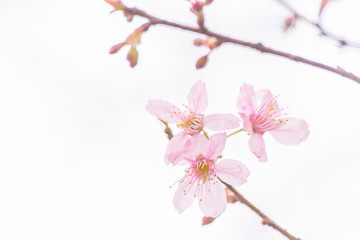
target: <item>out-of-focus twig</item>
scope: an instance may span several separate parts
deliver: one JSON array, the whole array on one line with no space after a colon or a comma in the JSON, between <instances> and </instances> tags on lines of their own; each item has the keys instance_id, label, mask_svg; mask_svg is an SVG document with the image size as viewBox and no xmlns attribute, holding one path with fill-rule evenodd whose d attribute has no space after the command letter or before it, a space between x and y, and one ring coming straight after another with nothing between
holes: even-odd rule
<instances>
[{"instance_id":1,"label":"out-of-focus twig","mask_svg":"<svg viewBox=\"0 0 360 240\"><path fill-rule=\"evenodd\" d=\"M171 129L168 125L168 123L163 121L159 119L165 126L166 127L164 131L167 135L167 136L170 141L173 137L173 134Z\"/></svg>"},{"instance_id":2,"label":"out-of-focus twig","mask_svg":"<svg viewBox=\"0 0 360 240\"><path fill-rule=\"evenodd\" d=\"M321 63L311 60L295 55L270 48L266 47L261 43L253 43L233 38L217 33L208 30L184 25L172 22L167 21L153 16L147 13L142 10L136 8L132 8L124 7L123 11L124 11L128 14L135 16L140 16L149 20L150 24L154 25L158 24L172 27L213 37L217 38L220 43L231 43L251 48L261 52L262 53L267 53L285 58L293 61L300 62L319 68L332 72L354 81L360 84L360 78L353 74L344 70L344 69L338 66L336 67L331 67Z\"/></svg>"},{"instance_id":3,"label":"out-of-focus twig","mask_svg":"<svg viewBox=\"0 0 360 240\"><path fill-rule=\"evenodd\" d=\"M241 203L246 205L248 207L258 215L262 218L262 224L267 225L273 228L282 234L290 240L300 240L300 238L298 238L290 234L287 230L282 228L272 220L260 210L256 207L250 202L232 186L225 182L220 179L219 179L228 189L232 191Z\"/></svg>"},{"instance_id":4,"label":"out-of-focus twig","mask_svg":"<svg viewBox=\"0 0 360 240\"><path fill-rule=\"evenodd\" d=\"M348 46L356 48L360 48L360 43L355 42L347 40L344 39L326 31L322 25L318 22L313 21L301 14L297 11L285 1L283 0L275 0L283 6L289 11L298 19L300 19L318 29L320 33L320 35L326 37L335 41L341 46Z\"/></svg>"}]
</instances>

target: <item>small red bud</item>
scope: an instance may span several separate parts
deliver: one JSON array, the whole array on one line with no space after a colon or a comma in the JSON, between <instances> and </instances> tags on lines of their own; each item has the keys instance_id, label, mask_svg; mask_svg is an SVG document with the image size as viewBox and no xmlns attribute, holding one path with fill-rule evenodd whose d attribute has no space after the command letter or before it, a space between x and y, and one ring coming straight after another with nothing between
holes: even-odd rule
<instances>
[{"instance_id":1,"label":"small red bud","mask_svg":"<svg viewBox=\"0 0 360 240\"><path fill-rule=\"evenodd\" d=\"M321 5L319 12L319 17L321 15L325 7L330 1L331 0L322 0Z\"/></svg>"},{"instance_id":2,"label":"small red bud","mask_svg":"<svg viewBox=\"0 0 360 240\"><path fill-rule=\"evenodd\" d=\"M140 27L142 32L144 32L148 31L148 30L152 24L149 22L150 23L146 23L144 24Z\"/></svg>"},{"instance_id":3,"label":"small red bud","mask_svg":"<svg viewBox=\"0 0 360 240\"><path fill-rule=\"evenodd\" d=\"M192 10L196 12L198 12L202 11L202 9L204 5L203 3L199 1L195 1L192 5Z\"/></svg>"},{"instance_id":4,"label":"small red bud","mask_svg":"<svg viewBox=\"0 0 360 240\"><path fill-rule=\"evenodd\" d=\"M200 225L204 226L207 225L211 223L216 219L211 217L205 217L205 215L202 219L202 224Z\"/></svg>"},{"instance_id":5,"label":"small red bud","mask_svg":"<svg viewBox=\"0 0 360 240\"><path fill-rule=\"evenodd\" d=\"M234 193L230 190L226 188L225 189L227 201L229 203L234 203L238 201L238 200Z\"/></svg>"},{"instance_id":6,"label":"small red bud","mask_svg":"<svg viewBox=\"0 0 360 240\"><path fill-rule=\"evenodd\" d=\"M105 0L105 2L106 2L114 7L114 10L112 12L120 10L122 10L126 7L122 4L122 1L120 0Z\"/></svg>"},{"instance_id":7,"label":"small red bud","mask_svg":"<svg viewBox=\"0 0 360 240\"><path fill-rule=\"evenodd\" d=\"M128 51L127 59L129 62L131 67L133 68L137 65L138 57L138 53L135 47L132 46L129 52Z\"/></svg>"},{"instance_id":8,"label":"small red bud","mask_svg":"<svg viewBox=\"0 0 360 240\"><path fill-rule=\"evenodd\" d=\"M207 61L207 55L200 57L197 62L196 64L196 68L198 69L202 68L206 65Z\"/></svg>"},{"instance_id":9,"label":"small red bud","mask_svg":"<svg viewBox=\"0 0 360 240\"><path fill-rule=\"evenodd\" d=\"M126 43L122 42L124 43L120 43L115 45L111 48L109 52L110 54L114 54L120 50Z\"/></svg>"},{"instance_id":10,"label":"small red bud","mask_svg":"<svg viewBox=\"0 0 360 240\"><path fill-rule=\"evenodd\" d=\"M284 31L286 31L290 29L290 28L294 28L297 20L297 16L295 15L292 16L287 18L286 18L284 22L284 28L283 26Z\"/></svg>"},{"instance_id":11,"label":"small red bud","mask_svg":"<svg viewBox=\"0 0 360 240\"><path fill-rule=\"evenodd\" d=\"M205 41L202 39L198 39L200 38L194 40L194 45L197 46L202 46L203 45Z\"/></svg>"}]
</instances>

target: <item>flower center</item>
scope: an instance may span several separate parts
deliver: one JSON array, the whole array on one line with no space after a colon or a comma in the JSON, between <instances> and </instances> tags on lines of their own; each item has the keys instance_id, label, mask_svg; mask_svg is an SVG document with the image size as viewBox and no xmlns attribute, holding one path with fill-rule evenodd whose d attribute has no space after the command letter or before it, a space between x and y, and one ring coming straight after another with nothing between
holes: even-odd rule
<instances>
[{"instance_id":1,"label":"flower center","mask_svg":"<svg viewBox=\"0 0 360 240\"><path fill-rule=\"evenodd\" d=\"M178 127L184 130L187 134L192 135L196 133L199 133L203 128L204 127L203 122L203 114L200 114L193 111L187 106L183 105L188 109L184 111L185 115L186 116L182 117L182 123L177 124L177 128Z\"/></svg>"},{"instance_id":2,"label":"flower center","mask_svg":"<svg viewBox=\"0 0 360 240\"><path fill-rule=\"evenodd\" d=\"M281 111L285 109L279 109L278 105L277 104L277 96L273 97L269 97L267 101L265 101L261 104L256 112L256 113L251 116L250 117L253 127L253 131L259 133L263 133L266 131L271 131L276 129L282 126L286 125L287 119L284 119L284 115Z\"/></svg>"},{"instance_id":3,"label":"flower center","mask_svg":"<svg viewBox=\"0 0 360 240\"><path fill-rule=\"evenodd\" d=\"M210 167L205 163L201 163L197 166L197 170L200 174L205 175L207 175L208 171L209 173Z\"/></svg>"},{"instance_id":4,"label":"flower center","mask_svg":"<svg viewBox=\"0 0 360 240\"><path fill-rule=\"evenodd\" d=\"M215 176L215 173L213 169L214 167L214 161L212 160L207 160L201 155L199 155L196 159L192 165L189 169L195 175L198 180L202 179L203 180L203 184L206 180L210 180L214 179L210 176ZM211 178L207 179L209 175L210 177Z\"/></svg>"},{"instance_id":5,"label":"flower center","mask_svg":"<svg viewBox=\"0 0 360 240\"><path fill-rule=\"evenodd\" d=\"M205 191L210 191L209 187L213 184L217 183L215 176L216 176L215 169L215 160L208 160L203 157L203 155L199 155L195 159L191 160L191 164L185 171L186 173L184 177L178 181L180 185L181 184L187 184L184 190L184 195L191 194L195 197L200 196ZM202 201L203 199L199 197L199 201ZM203 187L208 186L205 188Z\"/></svg>"}]
</instances>

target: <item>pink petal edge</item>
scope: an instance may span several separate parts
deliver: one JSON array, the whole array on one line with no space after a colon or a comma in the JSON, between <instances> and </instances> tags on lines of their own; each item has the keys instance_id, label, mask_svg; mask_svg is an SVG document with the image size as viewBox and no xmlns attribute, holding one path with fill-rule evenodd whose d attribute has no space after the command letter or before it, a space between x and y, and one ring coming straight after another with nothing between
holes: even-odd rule
<instances>
[{"instance_id":1,"label":"pink petal edge","mask_svg":"<svg viewBox=\"0 0 360 240\"><path fill-rule=\"evenodd\" d=\"M200 195L198 196L199 202L199 206L201 210L206 217L213 217L213 218L217 217L222 213L225 211L227 204L226 195L224 187L218 182L214 183L208 181L203 185L201 185L202 189L200 191Z\"/></svg>"},{"instance_id":2,"label":"pink petal edge","mask_svg":"<svg viewBox=\"0 0 360 240\"><path fill-rule=\"evenodd\" d=\"M271 92L269 90L265 89L261 89L256 92L256 98L263 104L264 104L268 105L270 101L269 101L271 98L271 107L275 108L274 109L272 112L272 116L275 117L280 116L281 114L280 108L275 98Z\"/></svg>"},{"instance_id":3,"label":"pink petal edge","mask_svg":"<svg viewBox=\"0 0 360 240\"><path fill-rule=\"evenodd\" d=\"M301 142L306 140L309 135L310 132L308 128L308 124L304 120L300 119L287 119L286 125L270 132L274 139L280 143L287 145L295 145L301 143Z\"/></svg>"},{"instance_id":4,"label":"pink petal edge","mask_svg":"<svg viewBox=\"0 0 360 240\"><path fill-rule=\"evenodd\" d=\"M189 107L195 112L201 114L206 110L208 103L208 99L205 83L199 80L194 84L190 90L190 91L187 96L188 104L189 102Z\"/></svg>"},{"instance_id":5,"label":"pink petal edge","mask_svg":"<svg viewBox=\"0 0 360 240\"><path fill-rule=\"evenodd\" d=\"M194 195L196 190L196 184L190 184L190 182L192 178L188 176L188 177L185 178L183 182L179 182L177 190L174 195L173 199L173 203L179 214L183 212L188 208L191 206L195 199ZM186 192L186 194L184 194L184 189Z\"/></svg>"},{"instance_id":6,"label":"pink petal edge","mask_svg":"<svg viewBox=\"0 0 360 240\"><path fill-rule=\"evenodd\" d=\"M189 152L190 148L190 146L189 135L183 132L180 132L171 139L168 144L165 153L165 157L164 159L166 164L172 163L170 164L175 165L182 164L180 162L185 154Z\"/></svg>"},{"instance_id":7,"label":"pink petal edge","mask_svg":"<svg viewBox=\"0 0 360 240\"><path fill-rule=\"evenodd\" d=\"M237 100L237 105L239 112L245 114L249 115L255 112L256 110L257 104L256 95L254 90L252 86L247 84L243 84L240 88L239 94Z\"/></svg>"},{"instance_id":8,"label":"pink petal edge","mask_svg":"<svg viewBox=\"0 0 360 240\"><path fill-rule=\"evenodd\" d=\"M167 122L168 123L179 123L182 121L182 117L184 117L184 115L181 110L181 109L170 103L162 100L156 99L151 99L146 106L147 111L163 121Z\"/></svg>"},{"instance_id":9,"label":"pink petal edge","mask_svg":"<svg viewBox=\"0 0 360 240\"><path fill-rule=\"evenodd\" d=\"M234 115L229 113L226 113L222 114L213 114L205 115L204 120L204 126L212 130L217 131L222 131L230 129L232 129L240 127L240 119Z\"/></svg>"},{"instance_id":10,"label":"pink petal edge","mask_svg":"<svg viewBox=\"0 0 360 240\"><path fill-rule=\"evenodd\" d=\"M209 143L203 154L204 157L209 160L215 159L219 157L225 147L227 136L225 132L221 132L223 133L218 133L214 135L210 138Z\"/></svg>"},{"instance_id":11,"label":"pink petal edge","mask_svg":"<svg viewBox=\"0 0 360 240\"><path fill-rule=\"evenodd\" d=\"M230 159L222 159L215 167L216 171L216 175L222 180L227 183L234 186L239 186L247 182L247 177L249 176L250 172L248 168L243 164L240 162L236 160Z\"/></svg>"},{"instance_id":12,"label":"pink petal edge","mask_svg":"<svg viewBox=\"0 0 360 240\"><path fill-rule=\"evenodd\" d=\"M254 153L254 155L258 158L260 162L265 162L267 161L267 157L265 149L265 145L262 134L253 134L250 138L248 143L249 145L250 151Z\"/></svg>"}]
</instances>

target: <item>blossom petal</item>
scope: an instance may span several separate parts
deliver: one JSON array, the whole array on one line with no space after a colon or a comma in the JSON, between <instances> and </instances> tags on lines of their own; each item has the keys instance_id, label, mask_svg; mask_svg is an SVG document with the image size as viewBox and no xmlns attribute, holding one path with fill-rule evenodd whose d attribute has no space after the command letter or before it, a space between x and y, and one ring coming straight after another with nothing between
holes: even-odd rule
<instances>
[{"instance_id":1,"label":"blossom petal","mask_svg":"<svg viewBox=\"0 0 360 240\"><path fill-rule=\"evenodd\" d=\"M274 139L280 143L288 145L293 145L298 144L307 139L309 132L308 125L304 120L300 119L289 119L291 118L287 119L286 125L270 132Z\"/></svg>"},{"instance_id":2,"label":"blossom petal","mask_svg":"<svg viewBox=\"0 0 360 240\"><path fill-rule=\"evenodd\" d=\"M256 96L257 100L258 100L262 103L267 101L268 99L273 97L273 95L269 90L265 89L261 89L256 92Z\"/></svg>"},{"instance_id":3,"label":"blossom petal","mask_svg":"<svg viewBox=\"0 0 360 240\"><path fill-rule=\"evenodd\" d=\"M206 115L204 118L204 126L212 130L216 131L220 131L237 128L241 125L239 123L240 119L234 115L229 113L224 113L226 114L214 114Z\"/></svg>"},{"instance_id":4,"label":"blossom petal","mask_svg":"<svg viewBox=\"0 0 360 240\"><path fill-rule=\"evenodd\" d=\"M191 206L195 198L194 196L196 191L196 187L197 183L191 183L192 177L188 176L183 179L184 180L179 182L177 191L175 193L173 199L173 203L178 213L181 213Z\"/></svg>"},{"instance_id":5,"label":"blossom petal","mask_svg":"<svg viewBox=\"0 0 360 240\"><path fill-rule=\"evenodd\" d=\"M227 204L226 195L224 187L218 182L213 183L213 182L206 181L203 185L200 186L200 193L198 197L199 199L199 204L200 208L205 216L207 217L211 217L215 218L219 216L221 213L225 211Z\"/></svg>"},{"instance_id":6,"label":"blossom petal","mask_svg":"<svg viewBox=\"0 0 360 240\"><path fill-rule=\"evenodd\" d=\"M240 89L239 94L237 100L237 105L239 112L244 114L249 115L255 112L256 111L257 103L255 92L252 86L247 84L243 84Z\"/></svg>"},{"instance_id":7,"label":"blossom petal","mask_svg":"<svg viewBox=\"0 0 360 240\"><path fill-rule=\"evenodd\" d=\"M163 121L164 121L168 123L178 123L182 122L182 117L184 117L184 115L180 109L172 104L163 100L153 99L154 100L149 100L147 105L146 106L147 111Z\"/></svg>"},{"instance_id":8,"label":"blossom petal","mask_svg":"<svg viewBox=\"0 0 360 240\"><path fill-rule=\"evenodd\" d=\"M190 147L189 135L183 132L180 132L170 140L167 146L165 154L165 163L167 164L171 163L173 165L178 165L182 159L185 153L189 153Z\"/></svg>"},{"instance_id":9,"label":"blossom petal","mask_svg":"<svg viewBox=\"0 0 360 240\"><path fill-rule=\"evenodd\" d=\"M205 85L206 84L199 80L193 85L190 91L187 96L188 104L189 102L189 107L195 112L200 114L204 112L206 110L208 103L208 99L206 90Z\"/></svg>"},{"instance_id":10,"label":"blossom petal","mask_svg":"<svg viewBox=\"0 0 360 240\"><path fill-rule=\"evenodd\" d=\"M227 136L225 132L221 133L218 133L214 135L211 137L208 145L206 150L203 152L204 154L205 159L212 160L218 158L221 154L225 146Z\"/></svg>"},{"instance_id":11,"label":"blossom petal","mask_svg":"<svg viewBox=\"0 0 360 240\"><path fill-rule=\"evenodd\" d=\"M244 116L243 119L243 127L248 134L253 135L253 126L249 116Z\"/></svg>"},{"instance_id":12,"label":"blossom petal","mask_svg":"<svg viewBox=\"0 0 360 240\"><path fill-rule=\"evenodd\" d=\"M274 118L280 116L281 114L280 108L277 102L277 100L269 90L265 89L261 89L256 92L256 96L259 101L263 104L268 105L266 106L271 106L273 109L271 113L271 114Z\"/></svg>"},{"instance_id":13,"label":"blossom petal","mask_svg":"<svg viewBox=\"0 0 360 240\"><path fill-rule=\"evenodd\" d=\"M188 157L195 156L197 156L201 154L207 149L210 142L204 135L200 134L194 134L190 139L190 143L191 145L189 150L187 154Z\"/></svg>"},{"instance_id":14,"label":"blossom petal","mask_svg":"<svg viewBox=\"0 0 360 240\"><path fill-rule=\"evenodd\" d=\"M218 163L215 167L216 171L216 175L222 180L227 183L234 186L239 186L246 182L248 177L250 173L249 169L243 164L240 162L236 160L230 159L224 159Z\"/></svg>"},{"instance_id":15,"label":"blossom petal","mask_svg":"<svg viewBox=\"0 0 360 240\"><path fill-rule=\"evenodd\" d=\"M249 145L250 151L254 153L257 158L262 162L266 162L267 160L267 156L265 150L265 145L262 134L255 134L251 136L248 143Z\"/></svg>"}]
</instances>

